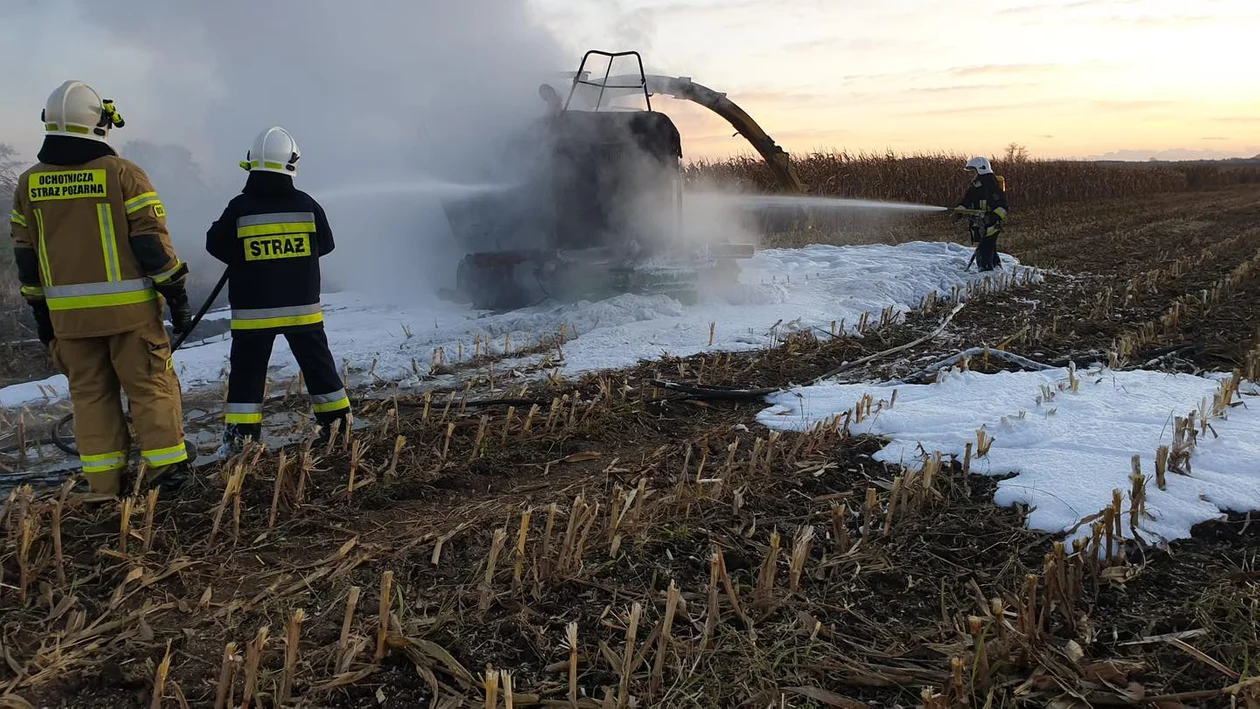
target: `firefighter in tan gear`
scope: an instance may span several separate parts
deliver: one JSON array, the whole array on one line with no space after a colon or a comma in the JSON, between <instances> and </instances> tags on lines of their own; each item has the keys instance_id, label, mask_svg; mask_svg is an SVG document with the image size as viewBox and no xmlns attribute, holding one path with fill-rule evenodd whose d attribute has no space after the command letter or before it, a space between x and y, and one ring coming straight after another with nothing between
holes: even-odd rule
<instances>
[{"instance_id":1,"label":"firefighter in tan gear","mask_svg":"<svg viewBox=\"0 0 1260 709\"><path fill-rule=\"evenodd\" d=\"M19 176L11 220L21 292L34 311L41 341L49 347L54 363L68 378L75 419L75 436L83 471L94 493L118 494L132 444L119 388L126 393L136 437L147 468L146 483L170 490L185 481L191 464L184 438L179 382L172 365L170 342L162 321L162 299L170 306L173 329L182 334L191 327L191 313L184 283L188 269L175 254L168 235L164 207L143 169L119 156L106 141L112 128L124 125L113 104L81 81L68 81L51 93L42 116L46 134L36 165Z\"/></svg>"}]
</instances>

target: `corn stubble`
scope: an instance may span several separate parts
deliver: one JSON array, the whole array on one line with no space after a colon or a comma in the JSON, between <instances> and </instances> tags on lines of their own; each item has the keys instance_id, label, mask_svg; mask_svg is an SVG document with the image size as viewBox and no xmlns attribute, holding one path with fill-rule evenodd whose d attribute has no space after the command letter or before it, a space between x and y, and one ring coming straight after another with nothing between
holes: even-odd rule
<instances>
[{"instance_id":1,"label":"corn stubble","mask_svg":"<svg viewBox=\"0 0 1260 709\"><path fill-rule=\"evenodd\" d=\"M779 478L814 480L835 476L834 451L852 441L853 428L896 406L896 396L885 402L864 396L851 410L801 433L766 436L722 430L625 460L563 453L539 468L588 470L592 479L548 492L541 502L527 493L446 527L415 519L415 536L392 546L350 540L327 558L294 570L265 561L257 593L248 598L212 597L208 584L197 608L238 634L222 648L214 690L216 707L320 699L375 675L393 659L405 658L437 696L493 705L640 706L682 703L706 687L704 670L728 657L748 658L750 672L766 677L765 659L787 651L805 668L844 656L848 674L874 684L892 682L923 687L923 706L981 705L1039 671L1059 677L1124 674L1127 669L1071 653L1075 666L1064 665L1063 642L1089 647L1092 603L1107 587L1126 584L1142 571L1129 563L1129 549L1139 542L1148 482L1136 457L1130 487L1086 523L1084 538L1054 544L1041 565L1015 585L975 586L976 607L951 613L943 591L950 579L915 579L929 599L941 587L941 636L951 636L942 664L897 668L853 650L842 630L813 617L845 599L846 588L870 567L896 569L900 555L966 492L970 465L990 455L995 440L981 429L961 460L934 454L873 484L810 503L807 513L788 522L764 516L762 487ZM479 410L452 391L444 403L429 393L413 405L419 416L388 415L380 430L337 431L326 446L271 457L254 448L225 467L220 498L203 514L206 537L189 563L218 564L254 553L244 529L265 529L255 546L315 511L355 510L362 504L360 481L402 486L502 460L505 451L583 440L607 413L643 405L650 395L608 378L594 395L574 389L523 409ZM553 682L522 671L488 670L477 678L440 644L452 625L469 630L456 615L471 608L486 628L515 616L527 618L579 588L591 593L608 585L612 574L620 587L599 619L566 605L561 620L536 626L543 645L557 649ZM5 562L18 579L0 579L0 592L29 605L33 599L68 597L87 570L64 557L68 485L56 499L37 501L28 487L11 493L3 512ZM58 620L59 653L81 663L103 625L121 633L171 612L157 604L136 615L124 601L189 568L157 557L180 546L154 522L157 497L123 503L144 513L141 532L123 530L109 558L128 564L117 579L111 620L94 621L68 601ZM1155 451L1153 481L1162 490L1188 474L1196 441L1237 404L1237 376L1199 410L1177 418L1172 444ZM700 576L680 575L672 539L728 528L707 538ZM422 568L398 567L373 578L368 561L392 565L414 553L461 579L435 590ZM175 693L168 662L154 676L154 699ZM286 628L282 650L269 650L271 626ZM869 330L896 321L891 311L859 324ZM704 376L714 376L724 364L721 356L704 359ZM309 645L330 622L335 645ZM376 612L360 613L361 598L376 595ZM249 630L237 619L257 610ZM31 687L32 671L14 688ZM406 410L395 394L390 411Z\"/></svg>"}]
</instances>

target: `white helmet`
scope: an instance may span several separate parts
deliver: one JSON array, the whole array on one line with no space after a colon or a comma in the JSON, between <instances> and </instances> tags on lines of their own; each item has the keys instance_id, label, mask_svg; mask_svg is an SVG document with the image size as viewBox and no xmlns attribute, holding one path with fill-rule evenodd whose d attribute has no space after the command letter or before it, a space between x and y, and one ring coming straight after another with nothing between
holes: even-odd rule
<instances>
[{"instance_id":1,"label":"white helmet","mask_svg":"<svg viewBox=\"0 0 1260 709\"><path fill-rule=\"evenodd\" d=\"M992 169L989 159L982 157L973 157L966 165L965 170L975 170L978 175L992 174Z\"/></svg>"},{"instance_id":2,"label":"white helmet","mask_svg":"<svg viewBox=\"0 0 1260 709\"><path fill-rule=\"evenodd\" d=\"M48 134L61 135L105 141L111 128L126 125L111 100L102 100L98 92L82 81L68 80L51 93L41 114L41 119L45 124L45 129Z\"/></svg>"},{"instance_id":3,"label":"white helmet","mask_svg":"<svg viewBox=\"0 0 1260 709\"><path fill-rule=\"evenodd\" d=\"M247 153L246 159L239 164L246 171L265 171L293 176L296 172L297 162L300 158L300 151L296 142L286 129L279 127L271 127L260 133L255 139L251 148Z\"/></svg>"}]
</instances>

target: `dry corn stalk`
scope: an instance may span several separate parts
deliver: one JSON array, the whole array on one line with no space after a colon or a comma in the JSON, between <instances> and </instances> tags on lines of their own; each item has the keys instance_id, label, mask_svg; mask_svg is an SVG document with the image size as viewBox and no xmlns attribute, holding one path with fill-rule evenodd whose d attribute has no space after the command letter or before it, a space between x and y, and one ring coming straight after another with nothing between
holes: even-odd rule
<instances>
[{"instance_id":1,"label":"dry corn stalk","mask_svg":"<svg viewBox=\"0 0 1260 709\"><path fill-rule=\"evenodd\" d=\"M441 454L441 460L445 461L449 453L449 449L452 438L456 429L456 425L450 422L447 426L446 433Z\"/></svg>"},{"instance_id":2,"label":"dry corn stalk","mask_svg":"<svg viewBox=\"0 0 1260 709\"><path fill-rule=\"evenodd\" d=\"M486 671L483 677L483 686L485 693L485 709L497 709L498 703L498 696L500 685L500 672L487 665Z\"/></svg>"},{"instance_id":3,"label":"dry corn stalk","mask_svg":"<svg viewBox=\"0 0 1260 709\"><path fill-rule=\"evenodd\" d=\"M893 487L891 493L887 512L882 533L885 537L890 534L892 529L892 525L896 509L897 501L903 489L904 480L902 476L895 477Z\"/></svg>"},{"instance_id":4,"label":"dry corn stalk","mask_svg":"<svg viewBox=\"0 0 1260 709\"><path fill-rule=\"evenodd\" d=\"M566 639L569 653L568 664L568 686L569 690L568 697L571 705L576 705L578 698L578 662L579 658L578 647L578 627L576 622L569 622L566 627Z\"/></svg>"},{"instance_id":5,"label":"dry corn stalk","mask_svg":"<svg viewBox=\"0 0 1260 709\"><path fill-rule=\"evenodd\" d=\"M994 441L983 428L977 430L977 437L976 458L982 458L987 456Z\"/></svg>"},{"instance_id":6,"label":"dry corn stalk","mask_svg":"<svg viewBox=\"0 0 1260 709\"><path fill-rule=\"evenodd\" d=\"M392 479L396 476L399 459L402 451L407 441L406 436L398 435L396 438L394 447L389 466L386 473L387 479Z\"/></svg>"},{"instance_id":7,"label":"dry corn stalk","mask_svg":"<svg viewBox=\"0 0 1260 709\"><path fill-rule=\"evenodd\" d=\"M262 656L269 634L269 626L264 625L258 632L254 640L250 642L247 648L245 685L242 702L242 708L248 709L258 687L258 677Z\"/></svg>"},{"instance_id":8,"label":"dry corn stalk","mask_svg":"<svg viewBox=\"0 0 1260 709\"><path fill-rule=\"evenodd\" d=\"M382 573L380 596L377 641L374 659L378 664L384 659L387 647L386 642L390 626L390 617L393 577L393 570L387 570Z\"/></svg>"},{"instance_id":9,"label":"dry corn stalk","mask_svg":"<svg viewBox=\"0 0 1260 709\"><path fill-rule=\"evenodd\" d=\"M269 513L268 524L269 529L273 529L277 521L279 502L284 484L286 467L288 463L287 451L281 450L279 457L273 491L273 499Z\"/></svg>"},{"instance_id":10,"label":"dry corn stalk","mask_svg":"<svg viewBox=\"0 0 1260 709\"><path fill-rule=\"evenodd\" d=\"M483 614L489 609L493 596L493 580L498 558L505 544L507 536L506 529L501 528L494 530L492 545L487 560L486 568L483 580L481 597L479 603L479 609Z\"/></svg>"},{"instance_id":11,"label":"dry corn stalk","mask_svg":"<svg viewBox=\"0 0 1260 709\"><path fill-rule=\"evenodd\" d=\"M61 524L62 516L68 494L75 484L75 480L73 478L64 482L60 491L57 502L53 509L52 516L52 534L56 567L57 582L61 586L66 585L65 567L61 531Z\"/></svg>"},{"instance_id":12,"label":"dry corn stalk","mask_svg":"<svg viewBox=\"0 0 1260 709\"><path fill-rule=\"evenodd\" d=\"M278 698L278 705L282 706L289 701L292 692L293 682L296 676L300 650L301 626L305 618L305 613L303 609L297 608L290 618L287 629L285 643L285 659L283 673Z\"/></svg>"},{"instance_id":13,"label":"dry corn stalk","mask_svg":"<svg viewBox=\"0 0 1260 709\"><path fill-rule=\"evenodd\" d=\"M793 546L790 564L790 581L789 592L794 595L798 592L802 575L808 561L813 538L815 533L812 525L805 525L799 530Z\"/></svg>"},{"instance_id":14,"label":"dry corn stalk","mask_svg":"<svg viewBox=\"0 0 1260 709\"><path fill-rule=\"evenodd\" d=\"M489 415L481 415L479 426L473 446L470 460L476 460L482 457L483 445L487 431L489 422Z\"/></svg>"},{"instance_id":15,"label":"dry corn stalk","mask_svg":"<svg viewBox=\"0 0 1260 709\"><path fill-rule=\"evenodd\" d=\"M360 586L352 586L349 590L337 648L337 672L345 672L348 668L353 655L349 653L350 641L350 634L357 604L361 591Z\"/></svg>"},{"instance_id":16,"label":"dry corn stalk","mask_svg":"<svg viewBox=\"0 0 1260 709\"><path fill-rule=\"evenodd\" d=\"M154 518L159 495L159 488L154 488L148 491L144 519L143 538L143 553L147 554L151 550L152 546L154 531Z\"/></svg>"},{"instance_id":17,"label":"dry corn stalk","mask_svg":"<svg viewBox=\"0 0 1260 709\"><path fill-rule=\"evenodd\" d=\"M153 692L150 704L151 709L161 709L163 702L166 684L169 675L171 660L171 641L168 640L166 646L164 657L157 669L155 675Z\"/></svg>"},{"instance_id":18,"label":"dry corn stalk","mask_svg":"<svg viewBox=\"0 0 1260 709\"><path fill-rule=\"evenodd\" d=\"M756 591L757 602L768 605L773 599L774 580L777 574L779 557L781 550L781 537L777 531L773 531L770 537L770 544L758 575Z\"/></svg>"},{"instance_id":19,"label":"dry corn stalk","mask_svg":"<svg viewBox=\"0 0 1260 709\"><path fill-rule=\"evenodd\" d=\"M659 689L662 681L664 664L669 644L672 640L672 624L681 599L681 595L675 582L671 580L668 592L665 616L662 623L657 653L654 661L650 683L650 693L654 698Z\"/></svg>"},{"instance_id":20,"label":"dry corn stalk","mask_svg":"<svg viewBox=\"0 0 1260 709\"><path fill-rule=\"evenodd\" d=\"M135 501L133 497L125 497L120 502L120 525L119 552L125 555L127 554L128 540L130 533L130 522L132 515Z\"/></svg>"},{"instance_id":21,"label":"dry corn stalk","mask_svg":"<svg viewBox=\"0 0 1260 709\"><path fill-rule=\"evenodd\" d=\"M513 575L513 591L519 591L522 583L526 554L526 548L533 509L529 508L522 513L515 550L515 563Z\"/></svg>"},{"instance_id":22,"label":"dry corn stalk","mask_svg":"<svg viewBox=\"0 0 1260 709\"><path fill-rule=\"evenodd\" d=\"M849 513L847 504L842 504L838 506L833 504L831 508L833 532L838 553L845 554L850 550L851 546L847 524Z\"/></svg>"},{"instance_id":23,"label":"dry corn stalk","mask_svg":"<svg viewBox=\"0 0 1260 709\"><path fill-rule=\"evenodd\" d=\"M864 541L872 535L874 530L874 519L875 511L878 505L877 489L869 486L866 491L864 518L863 537Z\"/></svg>"},{"instance_id":24,"label":"dry corn stalk","mask_svg":"<svg viewBox=\"0 0 1260 709\"><path fill-rule=\"evenodd\" d=\"M237 653L237 646L235 642L228 642L225 647L222 660L221 668L218 680L216 694L215 709L226 709L229 702L229 692L232 687L236 663L240 662Z\"/></svg>"},{"instance_id":25,"label":"dry corn stalk","mask_svg":"<svg viewBox=\"0 0 1260 709\"><path fill-rule=\"evenodd\" d=\"M618 700L617 705L619 709L629 706L629 683L637 650L636 637L642 613L642 605L636 601L632 607L625 638L625 646L622 657L622 666L619 670Z\"/></svg>"},{"instance_id":26,"label":"dry corn stalk","mask_svg":"<svg viewBox=\"0 0 1260 709\"><path fill-rule=\"evenodd\" d=\"M1138 534L1138 529L1145 511L1146 489L1146 479L1141 472L1139 456L1135 455L1133 459L1133 471L1131 475L1132 488L1130 494L1131 507L1130 512L1130 528L1136 538Z\"/></svg>"},{"instance_id":27,"label":"dry corn stalk","mask_svg":"<svg viewBox=\"0 0 1260 709\"><path fill-rule=\"evenodd\" d=\"M1166 475L1170 451L1169 446L1160 446L1157 450L1155 460L1156 477L1157 487L1161 490L1166 490Z\"/></svg>"}]
</instances>

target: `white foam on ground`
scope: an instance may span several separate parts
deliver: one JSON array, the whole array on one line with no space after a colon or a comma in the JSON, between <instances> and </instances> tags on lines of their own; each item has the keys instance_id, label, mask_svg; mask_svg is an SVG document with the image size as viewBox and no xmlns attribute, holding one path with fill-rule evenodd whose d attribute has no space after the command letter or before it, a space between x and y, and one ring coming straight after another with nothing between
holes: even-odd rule
<instances>
[{"instance_id":1,"label":"white foam on ground","mask_svg":"<svg viewBox=\"0 0 1260 709\"><path fill-rule=\"evenodd\" d=\"M1140 455L1143 474L1149 477L1146 508L1150 515L1139 524L1143 537L1169 540L1188 537L1194 524L1222 517L1222 511L1260 511L1260 399L1244 397L1247 406L1230 409L1227 420L1210 420L1216 435L1201 436L1193 453L1191 476L1167 473L1167 489L1161 492L1154 482L1156 449L1173 443L1175 416L1185 416L1213 398L1219 387L1219 379L1145 371L1077 373L1081 380L1078 392L1070 391L1066 369L1048 371L987 374L950 370L936 383L927 385L827 384L805 387L772 396L757 421L773 429L801 431L853 408L865 394L887 402L897 392L895 405L850 428L854 434L874 434L892 440L875 457L880 461L917 467L923 451L963 457L967 442L975 442L980 427L996 440L986 457L972 459L973 473L1016 475L999 483L994 502L1004 506L1022 503L1034 508L1027 521L1032 528L1056 533L1066 531L1110 504L1114 489L1124 490L1127 526L1132 455ZM1044 401L1043 385L1053 392L1052 401ZM1071 537L1089 534L1086 524Z\"/></svg>"},{"instance_id":2,"label":"white foam on ground","mask_svg":"<svg viewBox=\"0 0 1260 709\"><path fill-rule=\"evenodd\" d=\"M964 270L974 249L954 243L915 242L898 245L826 246L764 250L742 263L740 282L688 306L666 296L623 295L602 301L544 305L501 314L489 314L432 297L390 304L347 293L325 294L326 329L334 356L365 372L375 364L373 381L414 385L422 383L437 349L443 349L447 363L455 362L461 343L465 358L472 357L477 339L490 343L491 353L502 354L508 335L514 350L556 335L564 325L570 338L563 348L562 372L573 374L629 366L664 355L685 356L707 351L739 351L766 347L793 330L816 328L820 335L829 335L833 320L852 330L864 313L876 318L888 306L899 314L915 307L931 292L947 295L955 288L991 275ZM186 391L222 386L228 367L231 337L222 334L204 343L192 343L175 354L176 368ZM297 366L283 338L278 338L272 360L272 380L279 381L297 376ZM44 395L25 385L0 390L4 407L45 400ZM1007 271L1019 267L1013 257L1002 255ZM49 379L64 396L64 377ZM714 342L709 344L709 325L714 324ZM351 378L363 384L365 375Z\"/></svg>"}]
</instances>

